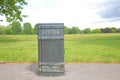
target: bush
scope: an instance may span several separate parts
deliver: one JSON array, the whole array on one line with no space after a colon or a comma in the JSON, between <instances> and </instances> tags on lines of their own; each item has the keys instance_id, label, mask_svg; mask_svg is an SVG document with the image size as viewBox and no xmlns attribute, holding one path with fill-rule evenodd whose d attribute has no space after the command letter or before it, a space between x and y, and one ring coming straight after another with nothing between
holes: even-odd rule
<instances>
[{"instance_id":1,"label":"bush","mask_svg":"<svg viewBox=\"0 0 120 80\"><path fill-rule=\"evenodd\" d=\"M94 30L93 28L92 33L101 33L101 30L97 28L95 29Z\"/></svg>"}]
</instances>

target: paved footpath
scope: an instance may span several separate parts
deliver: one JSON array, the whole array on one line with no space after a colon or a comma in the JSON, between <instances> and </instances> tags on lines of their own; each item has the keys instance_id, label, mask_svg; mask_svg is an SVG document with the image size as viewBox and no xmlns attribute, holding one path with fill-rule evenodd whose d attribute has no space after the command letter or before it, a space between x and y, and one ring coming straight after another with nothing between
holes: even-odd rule
<instances>
[{"instance_id":1,"label":"paved footpath","mask_svg":"<svg viewBox=\"0 0 120 80\"><path fill-rule=\"evenodd\" d=\"M39 76L38 73L38 69L37 71L38 67L37 64L0 64L0 80L120 80L120 64L66 64L65 71L66 69L65 75L63 76L51 77L53 76L46 77L48 76Z\"/></svg>"}]
</instances>

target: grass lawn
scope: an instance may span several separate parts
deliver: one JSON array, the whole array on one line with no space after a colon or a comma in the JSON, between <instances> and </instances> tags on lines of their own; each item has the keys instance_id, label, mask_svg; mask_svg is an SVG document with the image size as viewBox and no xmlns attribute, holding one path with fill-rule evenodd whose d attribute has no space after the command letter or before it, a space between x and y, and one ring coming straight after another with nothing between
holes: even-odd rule
<instances>
[{"instance_id":1,"label":"grass lawn","mask_svg":"<svg viewBox=\"0 0 120 80\"><path fill-rule=\"evenodd\" d=\"M109 34L77 34L65 35L65 60L66 62L70 62L91 63L120 63L120 34L116 33L114 33ZM38 58L37 56L38 52L37 35L0 35L0 62L37 62Z\"/></svg>"}]
</instances>

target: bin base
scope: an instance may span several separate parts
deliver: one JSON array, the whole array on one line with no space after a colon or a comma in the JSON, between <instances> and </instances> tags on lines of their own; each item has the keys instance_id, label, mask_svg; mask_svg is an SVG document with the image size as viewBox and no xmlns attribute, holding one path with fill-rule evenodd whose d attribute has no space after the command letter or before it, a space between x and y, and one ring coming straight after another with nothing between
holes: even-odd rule
<instances>
[{"instance_id":1,"label":"bin base","mask_svg":"<svg viewBox=\"0 0 120 80\"><path fill-rule=\"evenodd\" d=\"M64 72L39 72L39 75L42 76L63 76L64 74Z\"/></svg>"},{"instance_id":2,"label":"bin base","mask_svg":"<svg viewBox=\"0 0 120 80\"><path fill-rule=\"evenodd\" d=\"M55 63L57 64L53 63L48 63L50 64L46 63L41 63L43 64L38 64L38 67L39 75L44 76L60 76L64 75L64 63Z\"/></svg>"}]
</instances>

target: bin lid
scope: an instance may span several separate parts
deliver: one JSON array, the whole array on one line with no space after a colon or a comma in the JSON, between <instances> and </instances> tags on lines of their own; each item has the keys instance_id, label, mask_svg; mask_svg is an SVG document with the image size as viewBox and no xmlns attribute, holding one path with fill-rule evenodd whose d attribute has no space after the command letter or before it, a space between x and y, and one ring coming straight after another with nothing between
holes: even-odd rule
<instances>
[{"instance_id":1,"label":"bin lid","mask_svg":"<svg viewBox=\"0 0 120 80\"><path fill-rule=\"evenodd\" d=\"M64 28L64 23L39 23L38 26L39 24L39 28Z\"/></svg>"}]
</instances>

